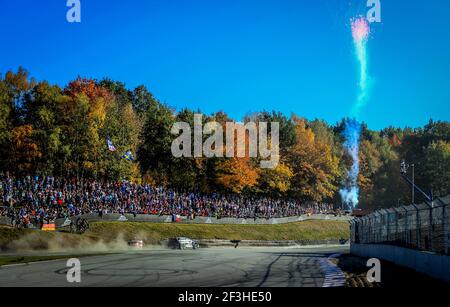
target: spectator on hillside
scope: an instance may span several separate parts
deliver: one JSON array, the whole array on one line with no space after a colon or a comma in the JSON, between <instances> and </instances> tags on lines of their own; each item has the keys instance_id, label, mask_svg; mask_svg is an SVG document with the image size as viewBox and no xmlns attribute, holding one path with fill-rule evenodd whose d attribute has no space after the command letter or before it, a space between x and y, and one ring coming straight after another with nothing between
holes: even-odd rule
<instances>
[{"instance_id":1,"label":"spectator on hillside","mask_svg":"<svg viewBox=\"0 0 450 307\"><path fill-rule=\"evenodd\" d=\"M332 205L316 203L302 203L298 200L288 199L276 199L260 197L246 197L239 195L221 195L217 193L207 195L191 192L180 192L160 187L152 187L145 184L139 185L125 181L121 182L100 182L95 180L58 178L52 177L27 176L22 178L8 177L0 177L0 209L0 215L9 217L12 221L24 224L30 223L39 224L70 216L77 216L81 214L96 213L101 217L108 213L131 214L135 217L139 214L162 215L173 215L186 216L193 220L197 216L222 218L226 217L241 218L273 218L317 214L337 214Z\"/></svg>"}]
</instances>

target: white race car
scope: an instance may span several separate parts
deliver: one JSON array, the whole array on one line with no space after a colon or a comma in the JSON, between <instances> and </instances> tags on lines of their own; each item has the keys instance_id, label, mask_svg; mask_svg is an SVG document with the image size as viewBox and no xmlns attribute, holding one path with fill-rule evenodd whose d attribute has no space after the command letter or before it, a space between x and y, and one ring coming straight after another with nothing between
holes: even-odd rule
<instances>
[{"instance_id":1,"label":"white race car","mask_svg":"<svg viewBox=\"0 0 450 307\"><path fill-rule=\"evenodd\" d=\"M128 246L138 248L143 248L144 245L143 240L132 240L128 242Z\"/></svg>"},{"instance_id":2,"label":"white race car","mask_svg":"<svg viewBox=\"0 0 450 307\"><path fill-rule=\"evenodd\" d=\"M183 237L179 237L175 238L169 239L169 247L175 248L178 249L195 249L199 248L199 246L198 242L189 238Z\"/></svg>"}]
</instances>

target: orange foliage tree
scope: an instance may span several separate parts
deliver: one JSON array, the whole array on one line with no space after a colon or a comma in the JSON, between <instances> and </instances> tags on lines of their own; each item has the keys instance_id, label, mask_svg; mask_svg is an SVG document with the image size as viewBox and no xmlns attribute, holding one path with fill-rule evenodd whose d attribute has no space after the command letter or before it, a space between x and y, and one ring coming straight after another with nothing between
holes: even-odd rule
<instances>
[{"instance_id":1,"label":"orange foliage tree","mask_svg":"<svg viewBox=\"0 0 450 307\"><path fill-rule=\"evenodd\" d=\"M25 125L14 128L12 131L12 142L11 151L12 165L14 165L16 169L19 173L27 174L33 172L36 165L36 160L41 157L42 154L37 145L33 140L33 129L31 125Z\"/></svg>"},{"instance_id":2,"label":"orange foliage tree","mask_svg":"<svg viewBox=\"0 0 450 307\"><path fill-rule=\"evenodd\" d=\"M316 201L321 201L328 197L332 197L338 188L339 165L338 160L333 154L330 146L315 139L314 132L306 126L306 120L293 117L296 124L296 144L288 151L288 158L289 164L294 174L292 178L291 189L295 195L304 199L308 199Z\"/></svg>"}]
</instances>

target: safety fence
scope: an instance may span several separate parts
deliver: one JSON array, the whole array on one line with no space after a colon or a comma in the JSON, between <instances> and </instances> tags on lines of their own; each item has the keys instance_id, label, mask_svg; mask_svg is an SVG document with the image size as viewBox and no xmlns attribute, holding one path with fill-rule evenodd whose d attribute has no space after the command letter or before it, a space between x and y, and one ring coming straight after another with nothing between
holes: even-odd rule
<instances>
[{"instance_id":1,"label":"safety fence","mask_svg":"<svg viewBox=\"0 0 450 307\"><path fill-rule=\"evenodd\" d=\"M369 215L360 218L356 218L350 221L351 229L351 242L363 244L389 244L414 249L449 255L450 235L449 231L450 221L450 196L443 198L438 198L430 202L379 210Z\"/></svg>"}]
</instances>

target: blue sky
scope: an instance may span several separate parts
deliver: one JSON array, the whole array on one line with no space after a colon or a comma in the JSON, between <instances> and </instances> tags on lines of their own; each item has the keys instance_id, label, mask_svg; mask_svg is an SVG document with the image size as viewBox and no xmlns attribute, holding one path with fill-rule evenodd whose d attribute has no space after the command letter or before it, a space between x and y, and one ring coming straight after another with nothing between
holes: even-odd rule
<instances>
[{"instance_id":1,"label":"blue sky","mask_svg":"<svg viewBox=\"0 0 450 307\"><path fill-rule=\"evenodd\" d=\"M251 111L276 109L288 115L292 112L310 119L321 118L333 124L348 115L357 97L358 68L351 39L349 19L359 14L366 14L366 0L133 0L126 1L82 0L82 20L78 25L66 22L66 0L0 0L0 73L23 65L38 80L44 79L62 86L78 76L97 78L107 77L125 82L130 89L144 83L157 98L178 109L187 107L209 113L222 110L237 120ZM390 125L419 127L431 119L450 120L450 0L382 0L382 23L372 25L372 34L368 44L369 60L369 72L373 82L370 98L360 117L374 130Z\"/></svg>"}]
</instances>

